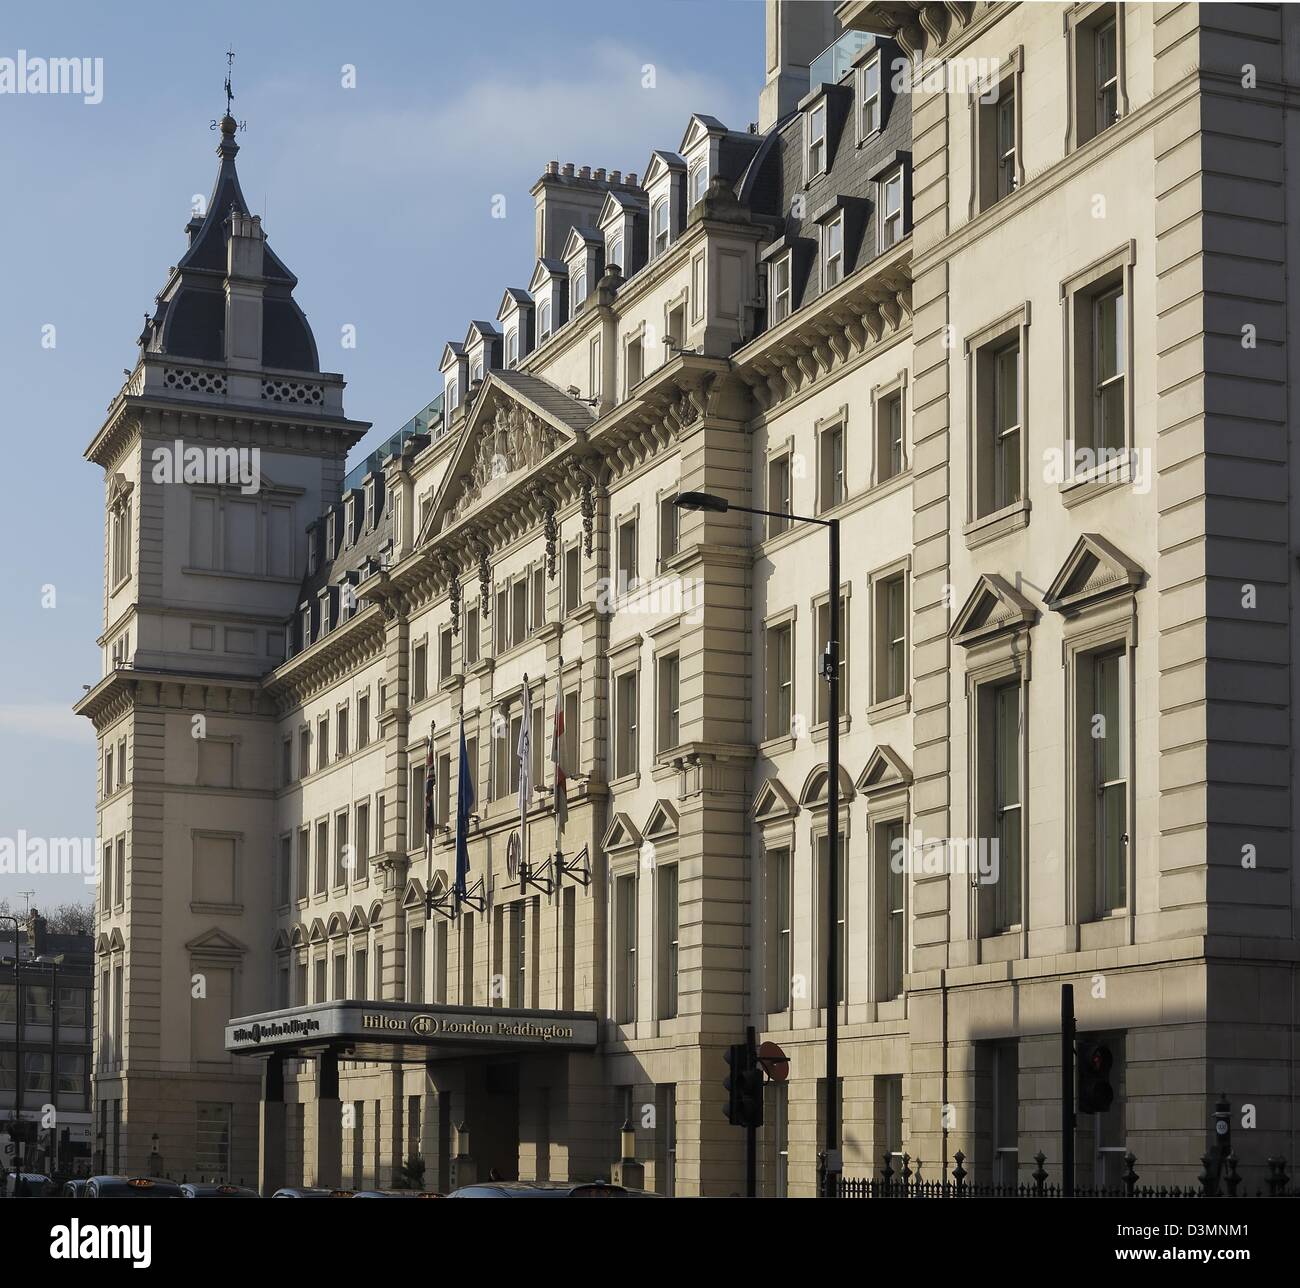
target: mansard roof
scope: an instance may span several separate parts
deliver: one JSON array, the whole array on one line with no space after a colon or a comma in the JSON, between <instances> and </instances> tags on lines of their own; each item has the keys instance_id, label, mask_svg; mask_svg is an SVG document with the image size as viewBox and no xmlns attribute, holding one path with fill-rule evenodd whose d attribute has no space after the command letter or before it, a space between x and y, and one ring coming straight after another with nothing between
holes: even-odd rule
<instances>
[{"instance_id":1,"label":"mansard roof","mask_svg":"<svg viewBox=\"0 0 1300 1288\"><path fill-rule=\"evenodd\" d=\"M236 123L227 116L222 119L218 174L203 218L193 217L186 226L191 241L157 298L155 309L138 340L142 351L211 362L226 361L226 285L233 218L253 218L262 251L258 267L262 288L262 366L275 369L320 372L317 348L310 326L292 294L298 280L261 235L260 219L251 216L236 173Z\"/></svg>"}]
</instances>

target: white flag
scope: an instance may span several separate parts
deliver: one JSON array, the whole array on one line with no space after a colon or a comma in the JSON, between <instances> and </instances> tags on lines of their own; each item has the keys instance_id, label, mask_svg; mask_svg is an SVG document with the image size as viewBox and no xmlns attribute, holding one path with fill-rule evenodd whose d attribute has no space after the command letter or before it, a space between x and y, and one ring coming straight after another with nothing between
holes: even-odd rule
<instances>
[{"instance_id":1,"label":"white flag","mask_svg":"<svg viewBox=\"0 0 1300 1288\"><path fill-rule=\"evenodd\" d=\"M531 710L531 697L529 685L525 677L523 692L523 713L517 751L519 764L518 771L520 823L522 843L531 788L530 780Z\"/></svg>"}]
</instances>

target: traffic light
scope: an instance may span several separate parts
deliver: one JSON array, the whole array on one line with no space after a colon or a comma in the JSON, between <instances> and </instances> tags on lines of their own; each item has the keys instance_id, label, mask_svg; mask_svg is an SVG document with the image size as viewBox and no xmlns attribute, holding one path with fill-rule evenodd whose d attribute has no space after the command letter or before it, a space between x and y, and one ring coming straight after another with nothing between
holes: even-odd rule
<instances>
[{"instance_id":1,"label":"traffic light","mask_svg":"<svg viewBox=\"0 0 1300 1288\"><path fill-rule=\"evenodd\" d=\"M1077 1061L1078 1109L1080 1113L1098 1113L1107 1111L1114 1102L1114 1090L1109 1080L1113 1062L1113 1056L1108 1046L1100 1042L1081 1040L1076 1045Z\"/></svg>"},{"instance_id":2,"label":"traffic light","mask_svg":"<svg viewBox=\"0 0 1300 1288\"><path fill-rule=\"evenodd\" d=\"M730 1045L724 1056L730 1071L723 1084L729 1096L723 1110L729 1122L737 1126L757 1128L763 1125L763 1096L764 1074L758 1059L756 1046L751 1042Z\"/></svg>"}]
</instances>

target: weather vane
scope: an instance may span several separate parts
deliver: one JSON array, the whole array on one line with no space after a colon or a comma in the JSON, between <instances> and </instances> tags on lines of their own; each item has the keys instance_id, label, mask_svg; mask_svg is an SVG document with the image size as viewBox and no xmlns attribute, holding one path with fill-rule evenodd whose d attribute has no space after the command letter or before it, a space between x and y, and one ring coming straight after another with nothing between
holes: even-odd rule
<instances>
[{"instance_id":1,"label":"weather vane","mask_svg":"<svg viewBox=\"0 0 1300 1288\"><path fill-rule=\"evenodd\" d=\"M231 115L231 105L234 97L232 87L231 75L233 70L233 61L235 56L232 45L228 50L226 56L228 66L228 70L224 88L227 100L227 116Z\"/></svg>"}]
</instances>

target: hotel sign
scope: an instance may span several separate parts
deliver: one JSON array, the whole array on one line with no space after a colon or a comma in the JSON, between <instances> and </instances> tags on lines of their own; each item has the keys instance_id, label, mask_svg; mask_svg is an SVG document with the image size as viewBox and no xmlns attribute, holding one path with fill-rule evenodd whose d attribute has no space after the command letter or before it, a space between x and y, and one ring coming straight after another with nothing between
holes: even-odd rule
<instances>
[{"instance_id":1,"label":"hotel sign","mask_svg":"<svg viewBox=\"0 0 1300 1288\"><path fill-rule=\"evenodd\" d=\"M513 1009L415 1006L384 1002L338 1001L231 1020L226 1029L226 1050L248 1053L268 1050L318 1049L327 1044L346 1043L368 1052L405 1047L434 1053L437 1048L594 1048L598 1039L595 1015Z\"/></svg>"}]
</instances>

